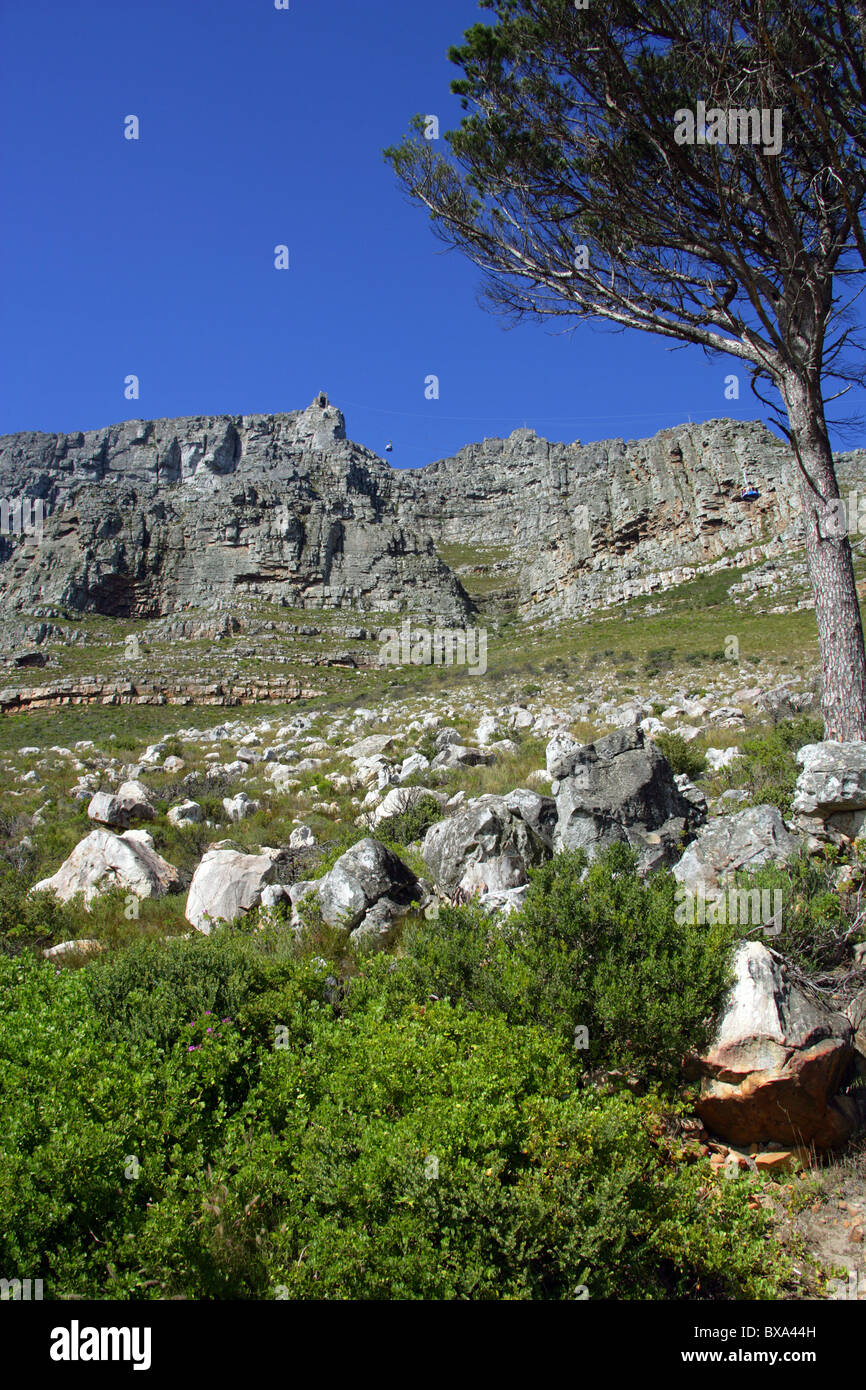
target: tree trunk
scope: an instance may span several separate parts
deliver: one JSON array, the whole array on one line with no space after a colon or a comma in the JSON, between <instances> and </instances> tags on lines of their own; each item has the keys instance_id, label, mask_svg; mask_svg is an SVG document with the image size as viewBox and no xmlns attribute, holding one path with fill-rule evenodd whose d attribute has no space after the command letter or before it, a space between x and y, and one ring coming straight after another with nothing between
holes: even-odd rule
<instances>
[{"instance_id":1,"label":"tree trunk","mask_svg":"<svg viewBox=\"0 0 866 1390\"><path fill-rule=\"evenodd\" d=\"M814 599L823 678L822 709L826 739L866 741L866 654L847 527L840 525L839 490L825 421L820 385L790 377L783 385L793 439L800 459L800 489L807 561Z\"/></svg>"}]
</instances>

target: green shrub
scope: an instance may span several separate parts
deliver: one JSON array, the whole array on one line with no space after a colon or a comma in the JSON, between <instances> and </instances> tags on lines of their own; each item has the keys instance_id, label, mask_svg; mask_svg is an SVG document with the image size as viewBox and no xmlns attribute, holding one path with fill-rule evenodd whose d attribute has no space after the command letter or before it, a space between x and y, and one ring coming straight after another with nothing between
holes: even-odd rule
<instances>
[{"instance_id":1,"label":"green shrub","mask_svg":"<svg viewBox=\"0 0 866 1390\"><path fill-rule=\"evenodd\" d=\"M392 844L398 846L405 846L423 838L429 828L443 818L443 811L438 801L432 796L425 796L402 812L390 818L380 826L380 834Z\"/></svg>"},{"instance_id":2,"label":"green shrub","mask_svg":"<svg viewBox=\"0 0 866 1390\"><path fill-rule=\"evenodd\" d=\"M243 930L222 927L211 938L198 935L189 940L174 940L164 943L144 942L119 953L97 959L86 972L86 985L92 1006L106 1035L129 1042L152 1044L162 1053L177 1044L189 1019L209 1012L242 1020L261 995L270 994L299 977L294 934L285 928L276 938L249 937Z\"/></svg>"},{"instance_id":3,"label":"green shrub","mask_svg":"<svg viewBox=\"0 0 866 1390\"><path fill-rule=\"evenodd\" d=\"M723 780L730 786L742 788L749 793L749 801L743 805L771 804L777 806L784 818L791 817L793 793L800 768L796 761L796 753L800 747L823 739L823 722L812 717L802 716L795 719L780 721L773 729L765 729L742 740L740 745L743 757L725 772Z\"/></svg>"},{"instance_id":4,"label":"green shrub","mask_svg":"<svg viewBox=\"0 0 866 1390\"><path fill-rule=\"evenodd\" d=\"M808 973L830 971L850 960L852 943L860 938L859 903L847 909L844 900L835 889L835 866L811 858L805 852L787 864L769 863L749 872L740 871L737 876L738 888L781 894L781 932L767 943L780 952L798 968ZM772 910L776 899L772 896L767 900Z\"/></svg>"},{"instance_id":5,"label":"green shrub","mask_svg":"<svg viewBox=\"0 0 866 1390\"><path fill-rule=\"evenodd\" d=\"M682 734L677 732L668 731L659 733L655 738L655 743L669 763L673 771L677 775L684 773L692 780L699 778L706 770L706 756L702 751L686 740Z\"/></svg>"},{"instance_id":6,"label":"green shrub","mask_svg":"<svg viewBox=\"0 0 866 1390\"><path fill-rule=\"evenodd\" d=\"M8 1276L44 1278L46 1298L572 1299L583 1284L592 1298L780 1298L797 1289L789 1260L772 1238L768 1216L747 1206L752 1179L730 1184L712 1176L706 1161L677 1161L664 1137L664 1119L652 1098L577 1092L570 1048L544 1030L440 1003L383 1008L384 957L370 963L366 1007L341 1018L321 995L321 978L304 962L287 963L271 993L240 1000L258 1023L195 1007L180 1028L177 1019L193 998L174 971L148 1026L133 1030L116 991L93 992L86 970L67 974L26 957L0 960L0 1133L0 1264ZM199 949L222 962L207 977L227 992L226 962L254 945L207 938ZM142 970L141 979L166 981L166 970Z\"/></svg>"},{"instance_id":7,"label":"green shrub","mask_svg":"<svg viewBox=\"0 0 866 1390\"><path fill-rule=\"evenodd\" d=\"M588 1047L579 1054L592 1065L634 1066L643 1074L674 1081L684 1054L706 1041L708 1021L728 982L732 929L725 926L696 927L675 922L675 882L669 874L658 874L645 881L637 875L635 853L616 844L587 869L586 855L580 850L563 854L533 872L525 909L498 923L476 906L441 910L437 918L408 925L401 941L402 954L391 988L398 988L401 972L408 976L418 1001L430 996L447 997L475 1011L504 1013L513 1024L539 1024L570 1042L579 1026L588 1031ZM364 987L356 980L349 995L349 1005Z\"/></svg>"},{"instance_id":8,"label":"green shrub","mask_svg":"<svg viewBox=\"0 0 866 1390\"><path fill-rule=\"evenodd\" d=\"M27 946L43 947L64 939L69 939L88 934L82 929L87 916L80 907L61 903L52 893L29 894L26 881L17 874L7 869L0 877L0 953L16 954Z\"/></svg>"}]
</instances>

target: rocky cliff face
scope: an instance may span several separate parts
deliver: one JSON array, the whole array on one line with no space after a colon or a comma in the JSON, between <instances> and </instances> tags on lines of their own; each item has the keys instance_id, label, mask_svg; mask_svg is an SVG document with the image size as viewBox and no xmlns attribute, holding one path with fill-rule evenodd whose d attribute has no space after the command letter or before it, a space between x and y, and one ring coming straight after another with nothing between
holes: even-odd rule
<instances>
[{"instance_id":1,"label":"rocky cliff face","mask_svg":"<svg viewBox=\"0 0 866 1390\"><path fill-rule=\"evenodd\" d=\"M606 603L680 582L702 567L760 546L775 554L800 544L796 468L787 450L760 424L721 420L669 429L648 440L564 444L547 442L527 429L476 444L420 470L397 470L346 437L343 415L321 395L307 410L286 415L129 422L103 430L73 435L17 434L0 439L0 498L41 497L47 512L43 534L0 538L0 590L8 607L26 612L45 604L111 615L153 617L198 607L229 608L243 598L259 598L305 608L329 607L381 612L401 607L440 621L465 622L473 605L436 550L456 546L497 547L507 555L523 615L576 616ZM846 476L862 476L862 458L849 455ZM746 484L761 494L751 502L741 500Z\"/></svg>"},{"instance_id":2,"label":"rocky cliff face","mask_svg":"<svg viewBox=\"0 0 866 1390\"><path fill-rule=\"evenodd\" d=\"M343 416L321 396L308 410L290 415L129 422L108 429L68 436L19 434L0 439L0 493L11 500L25 495L41 498L49 511L42 536L6 537L0 583L10 606L29 610L42 603L117 616L157 616L196 606L228 607L244 596L287 602L290 606L383 609L405 606L459 622L471 607L458 581L436 555L431 538L401 524L387 497L388 467L368 451L346 440Z\"/></svg>"},{"instance_id":3,"label":"rocky cliff face","mask_svg":"<svg viewBox=\"0 0 866 1390\"><path fill-rule=\"evenodd\" d=\"M781 550L799 542L796 468L786 449L760 423L720 420L666 430L647 440L564 445L545 441L529 430L516 430L507 440L486 440L415 473L399 475L404 505L438 541L510 546L520 561L519 604L524 614L577 615L606 603L676 583L728 552L744 551L764 542ZM741 501L746 482L761 493L753 502Z\"/></svg>"}]
</instances>

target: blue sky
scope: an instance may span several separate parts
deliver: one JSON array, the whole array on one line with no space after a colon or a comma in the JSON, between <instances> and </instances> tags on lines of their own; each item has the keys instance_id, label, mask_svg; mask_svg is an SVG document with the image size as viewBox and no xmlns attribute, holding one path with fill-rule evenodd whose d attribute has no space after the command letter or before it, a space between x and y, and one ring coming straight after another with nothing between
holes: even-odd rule
<instances>
[{"instance_id":1,"label":"blue sky","mask_svg":"<svg viewBox=\"0 0 866 1390\"><path fill-rule=\"evenodd\" d=\"M639 438L688 419L761 416L742 370L740 401L724 399L724 378L737 364L706 359L698 349L672 350L660 339L581 326L567 336L533 324L511 329L477 306L478 272L435 238L423 212L408 205L380 152L402 136L414 112L438 114L443 131L459 121L446 51L480 15L473 0L291 0L289 11L276 11L272 0L75 0L4 0L0 12L0 264L4 268L0 320L0 434L28 428L64 432L101 427L124 419L287 411L304 407L321 388L345 411L349 435L379 452L393 439L392 463L413 467L450 454L468 442L528 424L551 439ZM133 113L140 120L140 140L124 140L124 118ZM290 270L274 269L274 246L289 246ZM424 399L427 374L440 377L439 400ZM141 380L138 401L123 398L128 374Z\"/></svg>"}]
</instances>

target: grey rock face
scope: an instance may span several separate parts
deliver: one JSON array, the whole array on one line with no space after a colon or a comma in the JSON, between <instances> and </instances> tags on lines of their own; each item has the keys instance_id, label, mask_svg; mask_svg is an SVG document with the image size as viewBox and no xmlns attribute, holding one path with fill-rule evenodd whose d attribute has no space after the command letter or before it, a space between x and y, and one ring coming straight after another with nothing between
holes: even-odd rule
<instances>
[{"instance_id":1,"label":"grey rock face","mask_svg":"<svg viewBox=\"0 0 866 1390\"><path fill-rule=\"evenodd\" d=\"M114 888L122 888L140 898L159 897L180 888L178 871L155 851L151 837L144 830L130 830L119 836L105 830L94 830L78 844L54 875L33 885L29 892L51 891L60 901L69 901L80 893L88 910L95 897Z\"/></svg>"},{"instance_id":2,"label":"grey rock face","mask_svg":"<svg viewBox=\"0 0 866 1390\"><path fill-rule=\"evenodd\" d=\"M317 892L323 917L328 924L354 934L357 929L364 926L368 911L387 898L394 909L407 910L412 900L419 901L425 896L414 876L399 857L375 839L366 837L353 846L337 860L332 869L314 887ZM381 933L383 909L371 921L367 935Z\"/></svg>"},{"instance_id":3,"label":"grey rock face","mask_svg":"<svg viewBox=\"0 0 866 1390\"><path fill-rule=\"evenodd\" d=\"M800 536L795 469L781 443L758 423L719 420L667 430L648 440L565 444L545 441L528 430L470 445L455 456L418 469L397 470L347 437L341 412L319 397L308 409L284 415L134 421L70 436L22 433L0 438L0 493L41 499L47 511L41 544L34 534L0 538L0 590L8 610L49 603L107 615L162 617L194 605L225 609L244 594L310 608L407 609L462 627L474 611L458 579L436 555L436 545L506 546L510 559L502 562L519 609L527 615L571 616L692 578L700 567L733 567L738 552L784 553ZM761 497L746 506L741 500L744 466Z\"/></svg>"},{"instance_id":4,"label":"grey rock face","mask_svg":"<svg viewBox=\"0 0 866 1390\"><path fill-rule=\"evenodd\" d=\"M738 869L752 869L768 862L784 862L801 848L802 840L787 830L777 807L764 804L734 814L710 819L673 869L674 875L688 892L713 891L732 878Z\"/></svg>"},{"instance_id":5,"label":"grey rock face","mask_svg":"<svg viewBox=\"0 0 866 1390\"><path fill-rule=\"evenodd\" d=\"M797 761L802 764L803 770L798 777L792 806L801 827L821 838L827 838L839 833L853 839L860 834L866 817L866 745L854 742L841 742L829 740L803 746L797 753Z\"/></svg>"},{"instance_id":6,"label":"grey rock face","mask_svg":"<svg viewBox=\"0 0 866 1390\"><path fill-rule=\"evenodd\" d=\"M598 606L666 587L694 576L696 566L731 566L731 551L746 550L771 537L778 554L800 533L795 467L781 443L758 423L715 420L699 425L681 425L643 441L606 440L586 445L548 442L527 429L516 430L506 439L489 439L467 446L456 455L399 477L401 500L407 497L419 527L444 544L505 546L520 559L516 598L523 613L577 616ZM744 469L761 497L751 504L741 503Z\"/></svg>"},{"instance_id":7,"label":"grey rock face","mask_svg":"<svg viewBox=\"0 0 866 1390\"><path fill-rule=\"evenodd\" d=\"M127 422L107 429L72 435L17 434L0 439L0 484L8 496L39 496L49 510L41 543L33 535L2 541L0 584L8 602L26 608L38 602L118 616L162 616L192 605L224 606L245 594L285 601L299 607L388 609L405 602L419 611L461 624L472 608L457 579L437 557L432 542L411 517L405 525L390 495L391 469L368 450L347 441L341 412L317 401L308 410L286 415Z\"/></svg>"},{"instance_id":8,"label":"grey rock face","mask_svg":"<svg viewBox=\"0 0 866 1390\"><path fill-rule=\"evenodd\" d=\"M186 919L198 930L207 935L215 923L232 921L261 902L263 889L273 878L276 869L272 856L246 854L234 849L221 847L208 850L196 868L190 887L185 910Z\"/></svg>"},{"instance_id":9,"label":"grey rock face","mask_svg":"<svg viewBox=\"0 0 866 1390\"><path fill-rule=\"evenodd\" d=\"M495 796L482 796L453 816L432 826L424 839L422 853L435 883L451 896L460 891L468 895L515 888L527 883L527 869L543 862L551 856L550 847L523 817L519 798L533 798L533 806L524 801L531 817L548 826L550 821L535 803L550 801L528 792L519 794L516 800Z\"/></svg>"},{"instance_id":10,"label":"grey rock face","mask_svg":"<svg viewBox=\"0 0 866 1390\"><path fill-rule=\"evenodd\" d=\"M703 812L680 791L669 763L653 743L637 728L618 730L592 744L558 755L555 764L558 775L552 786L556 799L558 819L554 842L556 850L584 848L591 860L613 843L624 843L637 850L642 871L674 862L683 836L702 822Z\"/></svg>"}]
</instances>

